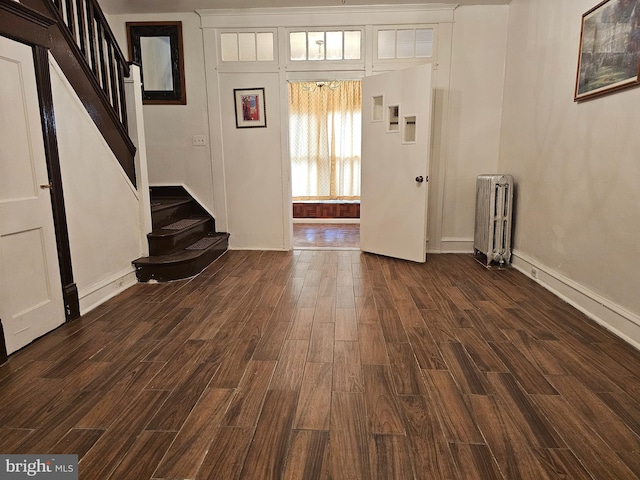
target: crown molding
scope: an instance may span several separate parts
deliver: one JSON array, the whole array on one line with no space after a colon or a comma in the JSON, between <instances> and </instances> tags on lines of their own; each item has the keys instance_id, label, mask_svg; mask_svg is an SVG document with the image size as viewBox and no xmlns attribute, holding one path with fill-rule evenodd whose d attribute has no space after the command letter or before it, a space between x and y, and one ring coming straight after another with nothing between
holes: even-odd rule
<instances>
[{"instance_id":1,"label":"crown molding","mask_svg":"<svg viewBox=\"0 0 640 480\"><path fill-rule=\"evenodd\" d=\"M201 18L201 28L209 28L242 27L247 28L289 27L306 26L329 26L352 25L450 23L454 22L454 12L458 4L433 4L405 5L359 6L258 8L246 9L215 9L195 10Z\"/></svg>"}]
</instances>

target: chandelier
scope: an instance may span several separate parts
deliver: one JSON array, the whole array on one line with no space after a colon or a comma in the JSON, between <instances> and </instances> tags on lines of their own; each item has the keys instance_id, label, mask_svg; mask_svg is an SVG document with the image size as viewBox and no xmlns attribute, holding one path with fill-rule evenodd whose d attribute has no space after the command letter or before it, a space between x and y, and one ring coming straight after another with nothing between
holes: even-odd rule
<instances>
[{"instance_id":1,"label":"chandelier","mask_svg":"<svg viewBox=\"0 0 640 480\"><path fill-rule=\"evenodd\" d=\"M330 81L320 81L310 82L312 81L305 82L301 82L301 89L304 91L308 91L313 92L319 89L321 90L325 88L332 90L336 90L340 88L342 82L335 80Z\"/></svg>"}]
</instances>

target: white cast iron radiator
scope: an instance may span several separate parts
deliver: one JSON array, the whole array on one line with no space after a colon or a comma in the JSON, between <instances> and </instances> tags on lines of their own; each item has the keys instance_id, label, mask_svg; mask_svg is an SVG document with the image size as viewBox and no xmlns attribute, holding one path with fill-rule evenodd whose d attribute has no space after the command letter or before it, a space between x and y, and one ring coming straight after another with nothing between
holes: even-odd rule
<instances>
[{"instance_id":1,"label":"white cast iron radiator","mask_svg":"<svg viewBox=\"0 0 640 480\"><path fill-rule=\"evenodd\" d=\"M486 257L487 266L494 261L501 263L510 263L511 255L512 206L513 200L513 179L511 175L498 174L496 175L478 175L476 185L476 205L474 247L474 254L483 253Z\"/></svg>"}]
</instances>

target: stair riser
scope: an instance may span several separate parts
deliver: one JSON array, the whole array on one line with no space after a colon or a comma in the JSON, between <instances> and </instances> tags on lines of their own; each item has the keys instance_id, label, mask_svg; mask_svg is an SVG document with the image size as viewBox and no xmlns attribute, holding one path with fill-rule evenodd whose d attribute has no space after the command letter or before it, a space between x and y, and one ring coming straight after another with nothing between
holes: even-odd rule
<instances>
[{"instance_id":1,"label":"stair riser","mask_svg":"<svg viewBox=\"0 0 640 480\"><path fill-rule=\"evenodd\" d=\"M152 265L136 266L136 275L139 281L146 282L153 280L162 282L189 278L196 275L206 268L209 264L226 252L228 245L228 241L226 240L215 245L208 249L200 256L178 264L164 265Z\"/></svg>"},{"instance_id":2,"label":"stair riser","mask_svg":"<svg viewBox=\"0 0 640 480\"><path fill-rule=\"evenodd\" d=\"M159 238L148 236L149 248L150 255L162 255L176 252L190 245L200 238L213 231L213 223L211 219L208 219L207 222L193 226L187 229L176 231L174 235Z\"/></svg>"},{"instance_id":3,"label":"stair riser","mask_svg":"<svg viewBox=\"0 0 640 480\"><path fill-rule=\"evenodd\" d=\"M167 208L152 212L152 224L153 228L161 228L161 227L172 223L183 218L187 218L191 215L192 209L192 205L189 203L170 208Z\"/></svg>"}]
</instances>

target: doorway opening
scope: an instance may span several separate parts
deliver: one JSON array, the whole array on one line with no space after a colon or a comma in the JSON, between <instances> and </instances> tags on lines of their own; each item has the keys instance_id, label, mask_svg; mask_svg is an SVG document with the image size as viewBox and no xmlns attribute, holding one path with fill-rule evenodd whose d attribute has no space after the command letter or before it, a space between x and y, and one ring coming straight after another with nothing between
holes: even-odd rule
<instances>
[{"instance_id":1,"label":"doorway opening","mask_svg":"<svg viewBox=\"0 0 640 480\"><path fill-rule=\"evenodd\" d=\"M359 249L360 183L361 151L361 125L362 97L360 80L288 82L289 102L289 130L294 232L293 248L340 248Z\"/></svg>"}]
</instances>

